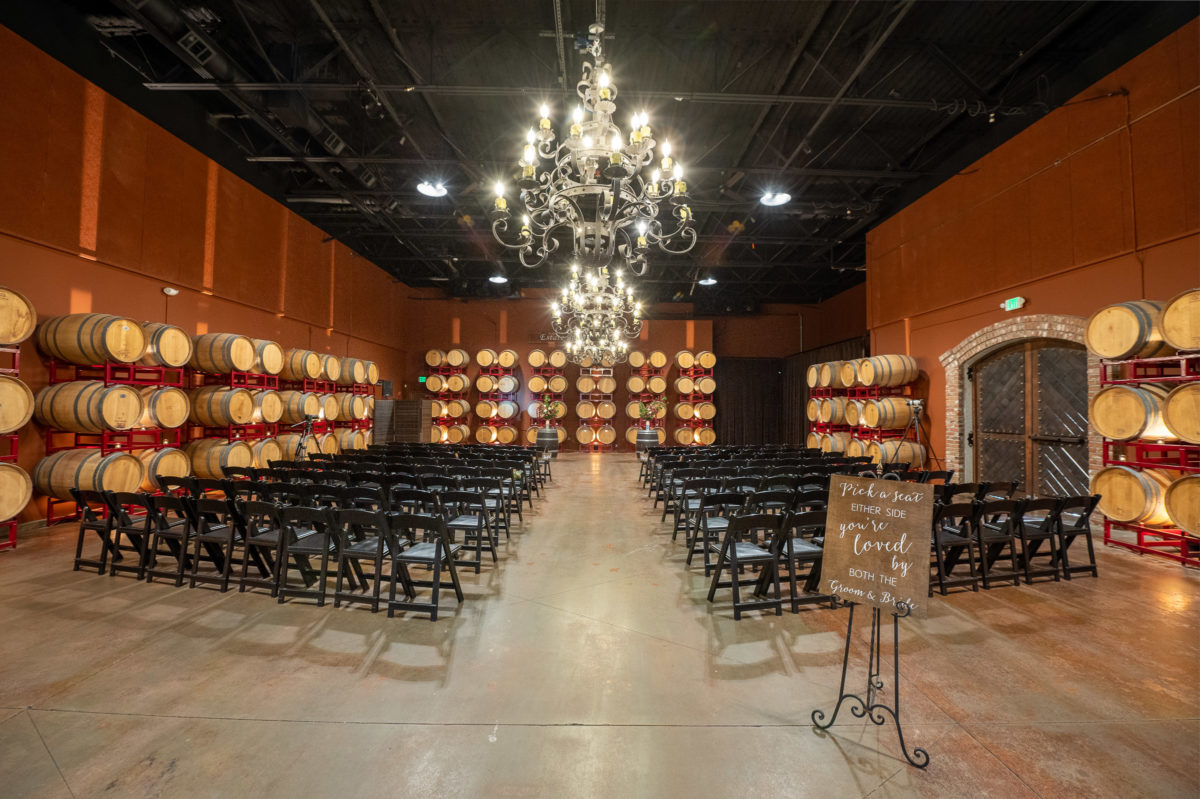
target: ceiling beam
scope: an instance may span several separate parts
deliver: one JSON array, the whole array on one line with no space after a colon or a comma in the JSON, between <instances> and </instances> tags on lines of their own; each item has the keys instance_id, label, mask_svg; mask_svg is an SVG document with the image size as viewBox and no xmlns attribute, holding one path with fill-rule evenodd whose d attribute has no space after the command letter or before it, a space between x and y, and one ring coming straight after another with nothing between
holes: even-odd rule
<instances>
[{"instance_id":1,"label":"ceiling beam","mask_svg":"<svg viewBox=\"0 0 1200 799\"><path fill-rule=\"evenodd\" d=\"M687 169L690 174L705 174L742 172L748 175L766 175L784 177L802 177L880 181L892 180L901 182L924 177L932 173L919 171L880 170L827 167L798 167L785 169L766 167L741 168L728 166L692 166ZM375 165L443 167L461 166L462 162L457 160L427 160L382 156L349 156L343 157L303 156L302 163L351 163ZM256 163L288 163L301 161L301 157L285 155L247 156L246 161ZM501 170L516 168L516 161L488 161L479 163L483 167ZM387 195L399 194L399 191L382 191Z\"/></svg>"}]
</instances>

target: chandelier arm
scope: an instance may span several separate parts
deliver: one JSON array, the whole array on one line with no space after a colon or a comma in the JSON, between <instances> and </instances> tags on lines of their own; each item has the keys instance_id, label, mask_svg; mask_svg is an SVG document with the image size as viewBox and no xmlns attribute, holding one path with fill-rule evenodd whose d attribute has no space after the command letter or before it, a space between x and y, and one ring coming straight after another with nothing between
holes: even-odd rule
<instances>
[{"instance_id":1,"label":"chandelier arm","mask_svg":"<svg viewBox=\"0 0 1200 799\"><path fill-rule=\"evenodd\" d=\"M659 249L667 253L675 255L680 255L685 254L693 249L697 240L697 235L695 230L690 227L685 227L683 222L680 227L670 236L662 241L656 242ZM679 249L668 246L667 242L674 240L678 236L686 241L686 245Z\"/></svg>"}]
</instances>

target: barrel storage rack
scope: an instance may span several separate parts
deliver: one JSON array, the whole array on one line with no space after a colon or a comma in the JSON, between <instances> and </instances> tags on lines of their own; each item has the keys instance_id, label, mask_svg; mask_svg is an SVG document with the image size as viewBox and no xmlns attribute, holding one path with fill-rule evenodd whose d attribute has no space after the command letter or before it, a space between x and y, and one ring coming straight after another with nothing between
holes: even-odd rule
<instances>
[{"instance_id":1,"label":"barrel storage rack","mask_svg":"<svg viewBox=\"0 0 1200 799\"><path fill-rule=\"evenodd\" d=\"M527 359L531 372L529 383L531 397L536 404L547 400L559 402L564 410L564 415L558 418L548 420L550 427L556 429L560 445L566 440L566 432L562 422L566 411L565 391L554 391L552 385L560 383L566 385L565 369L566 365L566 354L561 350L552 350L548 353L536 348L528 354ZM536 444L536 429L545 426L547 422L526 411L529 416L529 426L525 432L526 443ZM542 390L537 390L536 386L543 386ZM534 376L541 380L533 380Z\"/></svg>"},{"instance_id":2,"label":"barrel storage rack","mask_svg":"<svg viewBox=\"0 0 1200 799\"><path fill-rule=\"evenodd\" d=\"M20 345L0 347L0 375L19 379L20 361ZM9 463L16 467L19 450L19 437L16 431L9 434L0 435L0 463ZM17 522L16 518L0 522L0 551L15 548L17 541Z\"/></svg>"},{"instance_id":3,"label":"barrel storage rack","mask_svg":"<svg viewBox=\"0 0 1200 799\"><path fill-rule=\"evenodd\" d=\"M327 393L314 386L325 386L326 381L281 381L277 375L262 374L235 371L228 373L211 373L189 370L187 387L189 391L208 386L218 386L235 389L239 388L252 391L263 390L297 390ZM255 423L240 425L233 424L211 427L197 424L189 420L186 427L188 433L186 441L208 438L251 441L278 436L280 423ZM325 433L325 422L314 423L314 433Z\"/></svg>"},{"instance_id":4,"label":"barrel storage rack","mask_svg":"<svg viewBox=\"0 0 1200 799\"><path fill-rule=\"evenodd\" d=\"M1158 473L1179 473L1173 482L1188 481L1200 482L1200 441L1137 438L1126 440L1103 438L1103 466L1108 467L1125 467L1140 473L1151 469ZM1106 515L1104 519L1104 540L1106 544L1131 550L1143 554L1153 554L1189 566L1200 567L1200 530L1187 530L1170 515L1169 522L1163 525L1113 520ZM1132 359L1121 361L1100 361L1100 389L1114 386L1154 383L1177 390L1190 385L1200 392L1200 352L1182 352L1172 356ZM1174 485L1165 488L1168 495ZM1167 504L1166 511L1169 515L1172 508ZM1193 420L1193 425L1200 426L1200 421Z\"/></svg>"},{"instance_id":5,"label":"barrel storage rack","mask_svg":"<svg viewBox=\"0 0 1200 799\"><path fill-rule=\"evenodd\" d=\"M713 403L715 357L709 352L692 353L682 350L675 358L678 376L672 385L676 391L676 415L677 419L676 442L684 445L682 429L687 431L686 446L699 446L715 443L712 416L705 418L703 408L715 407ZM678 408L690 408L692 413L680 417Z\"/></svg>"},{"instance_id":6,"label":"barrel storage rack","mask_svg":"<svg viewBox=\"0 0 1200 799\"><path fill-rule=\"evenodd\" d=\"M851 457L873 455L873 449L885 460L879 446L884 443L907 441L919 448L913 416L919 413L907 403L918 398L915 385L920 372L911 356L885 355L873 357L894 360L904 365L904 374L912 379L892 385L880 385L878 381L891 379L876 375L867 379L860 373L867 358L819 363L809 367L806 378L810 392L805 412L811 427L807 446L828 451L843 451ZM894 412L904 424L888 421L894 415L883 410ZM875 419L875 424L868 423L865 415ZM922 450L917 456L924 460Z\"/></svg>"},{"instance_id":7,"label":"barrel storage rack","mask_svg":"<svg viewBox=\"0 0 1200 799\"><path fill-rule=\"evenodd\" d=\"M649 428L657 431L660 445L667 443L666 419L668 414L665 388L663 392L651 391L650 378L659 378L666 387L666 379L670 366L665 354L659 351L653 351L648 355L640 351L632 351L628 357L631 368L630 383L635 377L640 380L644 390L636 391L627 383L631 405L637 402L649 403L655 401L663 401L663 412L647 423ZM629 412L633 424L631 433L627 433L627 441L631 448L635 448L636 431L643 422L633 413Z\"/></svg>"},{"instance_id":8,"label":"barrel storage rack","mask_svg":"<svg viewBox=\"0 0 1200 799\"><path fill-rule=\"evenodd\" d=\"M580 452L605 452L614 451L616 444L615 431L612 426L612 417L605 418L601 413L601 403L607 403L610 408L615 409L613 398L616 385L611 362L607 365L589 364L580 368L580 376L576 383L579 394L579 402L576 407L579 418L579 427L576 434ZM585 417L580 408L586 408L586 404L591 406L591 414ZM603 437L611 438L608 442L602 441Z\"/></svg>"},{"instance_id":9,"label":"barrel storage rack","mask_svg":"<svg viewBox=\"0 0 1200 799\"><path fill-rule=\"evenodd\" d=\"M477 442L487 444L511 444L516 442L516 434L508 441L500 440L504 428L509 428L515 433L520 410L519 400L520 384L516 354L510 350L505 350L498 354L491 350L481 350L475 358L480 367L479 375L476 380L476 387L479 392L479 403L476 407L479 424L475 436ZM479 413L480 405L491 404L493 410L486 415ZM516 412L506 418L502 412L506 406L516 408ZM481 389L481 384L491 384L491 390Z\"/></svg>"},{"instance_id":10,"label":"barrel storage rack","mask_svg":"<svg viewBox=\"0 0 1200 799\"><path fill-rule=\"evenodd\" d=\"M434 409L440 409L438 416L434 419L436 443L468 443L469 433L468 421L472 406L470 400L471 383L465 370L471 361L469 355L461 350L440 351L431 350L426 353L425 359L428 369L425 386L438 401ZM448 411L452 402L462 409L461 415L451 415ZM451 434L462 436L458 441L451 441ZM449 363L451 354L456 355L453 363ZM467 434L461 433L465 427Z\"/></svg>"}]
</instances>

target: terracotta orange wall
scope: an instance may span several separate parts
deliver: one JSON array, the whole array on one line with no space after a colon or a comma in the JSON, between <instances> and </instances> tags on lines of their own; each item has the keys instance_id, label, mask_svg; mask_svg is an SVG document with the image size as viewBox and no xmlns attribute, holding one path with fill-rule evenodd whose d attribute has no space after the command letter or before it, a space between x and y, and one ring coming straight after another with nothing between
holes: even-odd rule
<instances>
[{"instance_id":1,"label":"terracotta orange wall","mask_svg":"<svg viewBox=\"0 0 1200 799\"><path fill-rule=\"evenodd\" d=\"M1105 305L1136 298L1163 299L1200 283L1200 22L1193 21L870 232L867 238L867 307L873 353L902 352L914 355L930 379L929 409L934 450L944 457L945 376L937 357L974 332L1018 313L1086 315ZM1024 309L1006 315L999 303L1015 295L1029 300ZM1128 94L1094 99L1123 88Z\"/></svg>"},{"instance_id":2,"label":"terracotta orange wall","mask_svg":"<svg viewBox=\"0 0 1200 799\"><path fill-rule=\"evenodd\" d=\"M72 312L106 312L179 325L189 332L236 332L339 355L349 354L377 361L384 379L400 375L406 354L402 347L407 288L291 212L4 28L0 28L0 171L0 282L30 297L42 318ZM21 376L35 392L45 384L46 373L30 341L23 344ZM44 452L36 427L29 425L20 433L20 464L30 470ZM24 521L44 515L36 502L23 513ZM179 288L180 295L168 298L160 291L165 285Z\"/></svg>"}]
</instances>

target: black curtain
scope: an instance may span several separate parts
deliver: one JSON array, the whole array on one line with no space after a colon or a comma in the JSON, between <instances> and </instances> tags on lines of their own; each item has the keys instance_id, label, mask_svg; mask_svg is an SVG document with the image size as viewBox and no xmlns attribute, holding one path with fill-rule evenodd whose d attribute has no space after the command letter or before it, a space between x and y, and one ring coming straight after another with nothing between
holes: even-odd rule
<instances>
[{"instance_id":1,"label":"black curtain","mask_svg":"<svg viewBox=\"0 0 1200 799\"><path fill-rule=\"evenodd\" d=\"M809 392L806 380L806 371L810 365L828 361L867 357L869 341L866 337L858 337L789 356L783 360L779 406L786 410L781 421L783 443L797 447L804 446L809 429L809 423L805 414L805 407L809 398Z\"/></svg>"},{"instance_id":2,"label":"black curtain","mask_svg":"<svg viewBox=\"0 0 1200 799\"><path fill-rule=\"evenodd\" d=\"M717 385L714 397L717 411L714 426L717 444L783 444L782 431L786 411L783 394L783 359L765 358L724 358L718 358L713 374Z\"/></svg>"}]
</instances>

